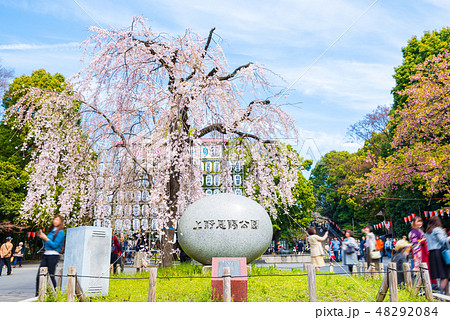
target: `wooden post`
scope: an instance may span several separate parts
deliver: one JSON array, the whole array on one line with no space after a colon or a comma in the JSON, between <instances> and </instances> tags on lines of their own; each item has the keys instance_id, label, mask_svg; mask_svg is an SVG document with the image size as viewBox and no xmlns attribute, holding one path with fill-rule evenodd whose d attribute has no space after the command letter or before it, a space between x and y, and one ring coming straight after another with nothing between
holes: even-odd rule
<instances>
[{"instance_id":1,"label":"wooden post","mask_svg":"<svg viewBox=\"0 0 450 320\"><path fill-rule=\"evenodd\" d=\"M352 273L353 276L356 276L357 274L357 264L353 264Z\"/></svg>"},{"instance_id":2,"label":"wooden post","mask_svg":"<svg viewBox=\"0 0 450 320\"><path fill-rule=\"evenodd\" d=\"M317 302L316 282L315 268L314 265L310 264L308 264L307 267L308 283L309 301L312 302Z\"/></svg>"},{"instance_id":3,"label":"wooden post","mask_svg":"<svg viewBox=\"0 0 450 320\"><path fill-rule=\"evenodd\" d=\"M148 298L148 302L156 302L156 292L157 274L157 268L150 268L149 277L149 287Z\"/></svg>"},{"instance_id":4,"label":"wooden post","mask_svg":"<svg viewBox=\"0 0 450 320\"><path fill-rule=\"evenodd\" d=\"M429 275L428 268L426 263L420 263L419 265L420 275L422 279L423 286L424 288L426 300L433 301L433 296L430 278Z\"/></svg>"},{"instance_id":5,"label":"wooden post","mask_svg":"<svg viewBox=\"0 0 450 320\"><path fill-rule=\"evenodd\" d=\"M417 296L417 295L419 292L422 285L422 278L420 272L419 272L416 277L415 281L414 282L413 288L411 292L411 296Z\"/></svg>"},{"instance_id":6,"label":"wooden post","mask_svg":"<svg viewBox=\"0 0 450 320\"><path fill-rule=\"evenodd\" d=\"M223 276L222 274L223 280L223 302L231 302L231 272L230 267L224 267L223 270Z\"/></svg>"},{"instance_id":7,"label":"wooden post","mask_svg":"<svg viewBox=\"0 0 450 320\"><path fill-rule=\"evenodd\" d=\"M114 267L112 263L110 266L110 275L113 275L114 273Z\"/></svg>"},{"instance_id":8,"label":"wooden post","mask_svg":"<svg viewBox=\"0 0 450 320\"><path fill-rule=\"evenodd\" d=\"M54 289L53 284L50 278L50 276L51 275L47 274L47 287L50 287L52 295L54 299L55 302L57 299L57 294L55 288Z\"/></svg>"},{"instance_id":9,"label":"wooden post","mask_svg":"<svg viewBox=\"0 0 450 320\"><path fill-rule=\"evenodd\" d=\"M57 282L57 286L60 290L61 292L62 288L63 272L63 268L60 268L58 272Z\"/></svg>"},{"instance_id":10,"label":"wooden post","mask_svg":"<svg viewBox=\"0 0 450 320\"><path fill-rule=\"evenodd\" d=\"M407 290L411 290L413 285L412 280L411 272L410 268L410 264L408 263L403 263L402 267L405 281L406 287L409 289Z\"/></svg>"},{"instance_id":11,"label":"wooden post","mask_svg":"<svg viewBox=\"0 0 450 320\"><path fill-rule=\"evenodd\" d=\"M389 280L388 278L389 284L390 298L390 302L398 302L398 283L397 274L396 263L389 263L388 266L388 270Z\"/></svg>"},{"instance_id":12,"label":"wooden post","mask_svg":"<svg viewBox=\"0 0 450 320\"><path fill-rule=\"evenodd\" d=\"M369 275L369 267L367 262L364 262L363 266L364 276L364 280L368 279Z\"/></svg>"},{"instance_id":13,"label":"wooden post","mask_svg":"<svg viewBox=\"0 0 450 320\"><path fill-rule=\"evenodd\" d=\"M376 302L380 302L384 301L386 295L388 290L388 281L389 277L387 272L384 277L380 288L377 294L376 301Z\"/></svg>"},{"instance_id":14,"label":"wooden post","mask_svg":"<svg viewBox=\"0 0 450 320\"><path fill-rule=\"evenodd\" d=\"M68 270L68 276L67 295L67 302L74 302L75 300L75 296L76 278L76 267L69 267Z\"/></svg>"},{"instance_id":15,"label":"wooden post","mask_svg":"<svg viewBox=\"0 0 450 320\"><path fill-rule=\"evenodd\" d=\"M41 302L45 300L45 297L47 289L47 282L48 268L46 267L42 267L40 268L39 285L38 300Z\"/></svg>"},{"instance_id":16,"label":"wooden post","mask_svg":"<svg viewBox=\"0 0 450 320\"><path fill-rule=\"evenodd\" d=\"M85 296L80 284L78 280L77 276L75 276L75 292L80 302L86 302Z\"/></svg>"}]
</instances>

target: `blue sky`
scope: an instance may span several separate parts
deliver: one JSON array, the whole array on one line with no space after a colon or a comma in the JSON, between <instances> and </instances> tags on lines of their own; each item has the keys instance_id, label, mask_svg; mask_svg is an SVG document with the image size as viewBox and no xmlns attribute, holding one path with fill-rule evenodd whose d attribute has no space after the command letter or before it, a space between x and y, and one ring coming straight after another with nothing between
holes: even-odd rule
<instances>
[{"instance_id":1,"label":"blue sky","mask_svg":"<svg viewBox=\"0 0 450 320\"><path fill-rule=\"evenodd\" d=\"M296 120L296 125L300 135L298 141L292 141L304 157L314 159L332 150L345 150L353 152L360 146L349 142L345 136L348 126L356 122L379 105L392 105L393 69L402 62L401 49L413 35L421 36L425 30L439 30L450 25L450 0L378 0L326 54L309 69L310 64L337 40L375 0L343 0L215 1L179 0L165 1L135 0L131 1L83 0L0 0L0 58L2 66L15 69L15 76L28 75L34 70L43 68L52 73L58 72L69 78L81 68L79 44L87 38L89 25L118 28L130 25L133 15L142 15L149 19L148 23L155 31L176 35L183 34L187 27L206 37L211 27L216 27L216 32L220 37L231 68L253 61L260 63L283 78L285 82L277 81L280 88L292 86L287 102L293 105L284 107Z\"/></svg>"}]
</instances>

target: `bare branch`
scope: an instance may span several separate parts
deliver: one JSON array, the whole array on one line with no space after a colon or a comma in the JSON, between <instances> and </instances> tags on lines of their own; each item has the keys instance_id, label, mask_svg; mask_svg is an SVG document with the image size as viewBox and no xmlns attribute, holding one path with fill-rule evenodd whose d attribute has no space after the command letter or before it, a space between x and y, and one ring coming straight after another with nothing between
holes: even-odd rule
<instances>
[{"instance_id":1,"label":"bare branch","mask_svg":"<svg viewBox=\"0 0 450 320\"><path fill-rule=\"evenodd\" d=\"M227 75L220 77L217 78L218 80L223 81L228 80L232 78L241 70L247 68L254 63L250 62L245 65L243 65L237 68L231 73Z\"/></svg>"},{"instance_id":2,"label":"bare branch","mask_svg":"<svg viewBox=\"0 0 450 320\"><path fill-rule=\"evenodd\" d=\"M226 129L224 125L219 123L215 123L215 124L210 125L202 129L198 132L197 137L200 138L212 132L218 132L224 134L235 134L241 137L242 138L251 138L255 140L259 141L263 143L274 143L274 141L272 140L266 140L259 137L253 134L241 132L241 131Z\"/></svg>"}]
</instances>

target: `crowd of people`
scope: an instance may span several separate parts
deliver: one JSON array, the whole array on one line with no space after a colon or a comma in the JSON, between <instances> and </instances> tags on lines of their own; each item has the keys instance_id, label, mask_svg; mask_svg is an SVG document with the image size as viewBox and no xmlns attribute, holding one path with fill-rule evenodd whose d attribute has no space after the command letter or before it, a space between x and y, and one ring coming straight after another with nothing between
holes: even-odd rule
<instances>
[{"instance_id":1,"label":"crowd of people","mask_svg":"<svg viewBox=\"0 0 450 320\"><path fill-rule=\"evenodd\" d=\"M450 234L442 226L439 216L432 216L428 222L426 231L422 231L423 221L420 217L415 217L412 223L411 231L400 239L389 237L381 237L374 234L372 226L368 226L362 229L364 236L360 239L355 239L352 230L345 230L345 238L330 237L329 232L321 226L320 230L317 225L313 225L307 229L308 235L305 240L298 240L296 247L296 253L307 253L306 248L311 256L312 263L318 271L325 265L324 257L329 257L332 262L341 262L348 267L348 271L352 272L355 265L360 261L366 261L375 273L379 270L379 264L383 262L383 257L387 257L396 263L398 271L403 271L403 263L410 263L412 271L418 271L420 263L427 263L431 280L434 287L448 296L449 292L448 280L450 276L450 266L444 259L441 251L449 248ZM398 272L399 285L404 282L403 272Z\"/></svg>"}]
</instances>

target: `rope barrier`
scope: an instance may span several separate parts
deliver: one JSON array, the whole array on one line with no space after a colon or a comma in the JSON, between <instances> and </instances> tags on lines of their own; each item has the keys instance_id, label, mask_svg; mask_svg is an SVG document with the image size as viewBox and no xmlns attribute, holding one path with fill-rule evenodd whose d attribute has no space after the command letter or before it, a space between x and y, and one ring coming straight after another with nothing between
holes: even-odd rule
<instances>
[{"instance_id":1,"label":"rope barrier","mask_svg":"<svg viewBox=\"0 0 450 320\"><path fill-rule=\"evenodd\" d=\"M298 277L307 276L307 273L301 273L299 274L264 274L258 275L236 276L229 276L232 278L245 278L268 277ZM134 278L118 277L95 276L89 275L77 275L78 278L91 278L100 279L123 280L148 280L148 277L132 277ZM157 279L168 279L166 280L175 279L221 279L224 277L200 276L157 276ZM316 276L339 276L343 275L347 276L351 276L353 274L345 273L317 273ZM375 274L373 273L382 274L387 274L388 271L363 271L358 273L361 275L366 274ZM397 271L397 273L419 273L419 271L401 271L391 268L387 268L388 270ZM48 274L53 277L69 277L73 275Z\"/></svg>"}]
</instances>

